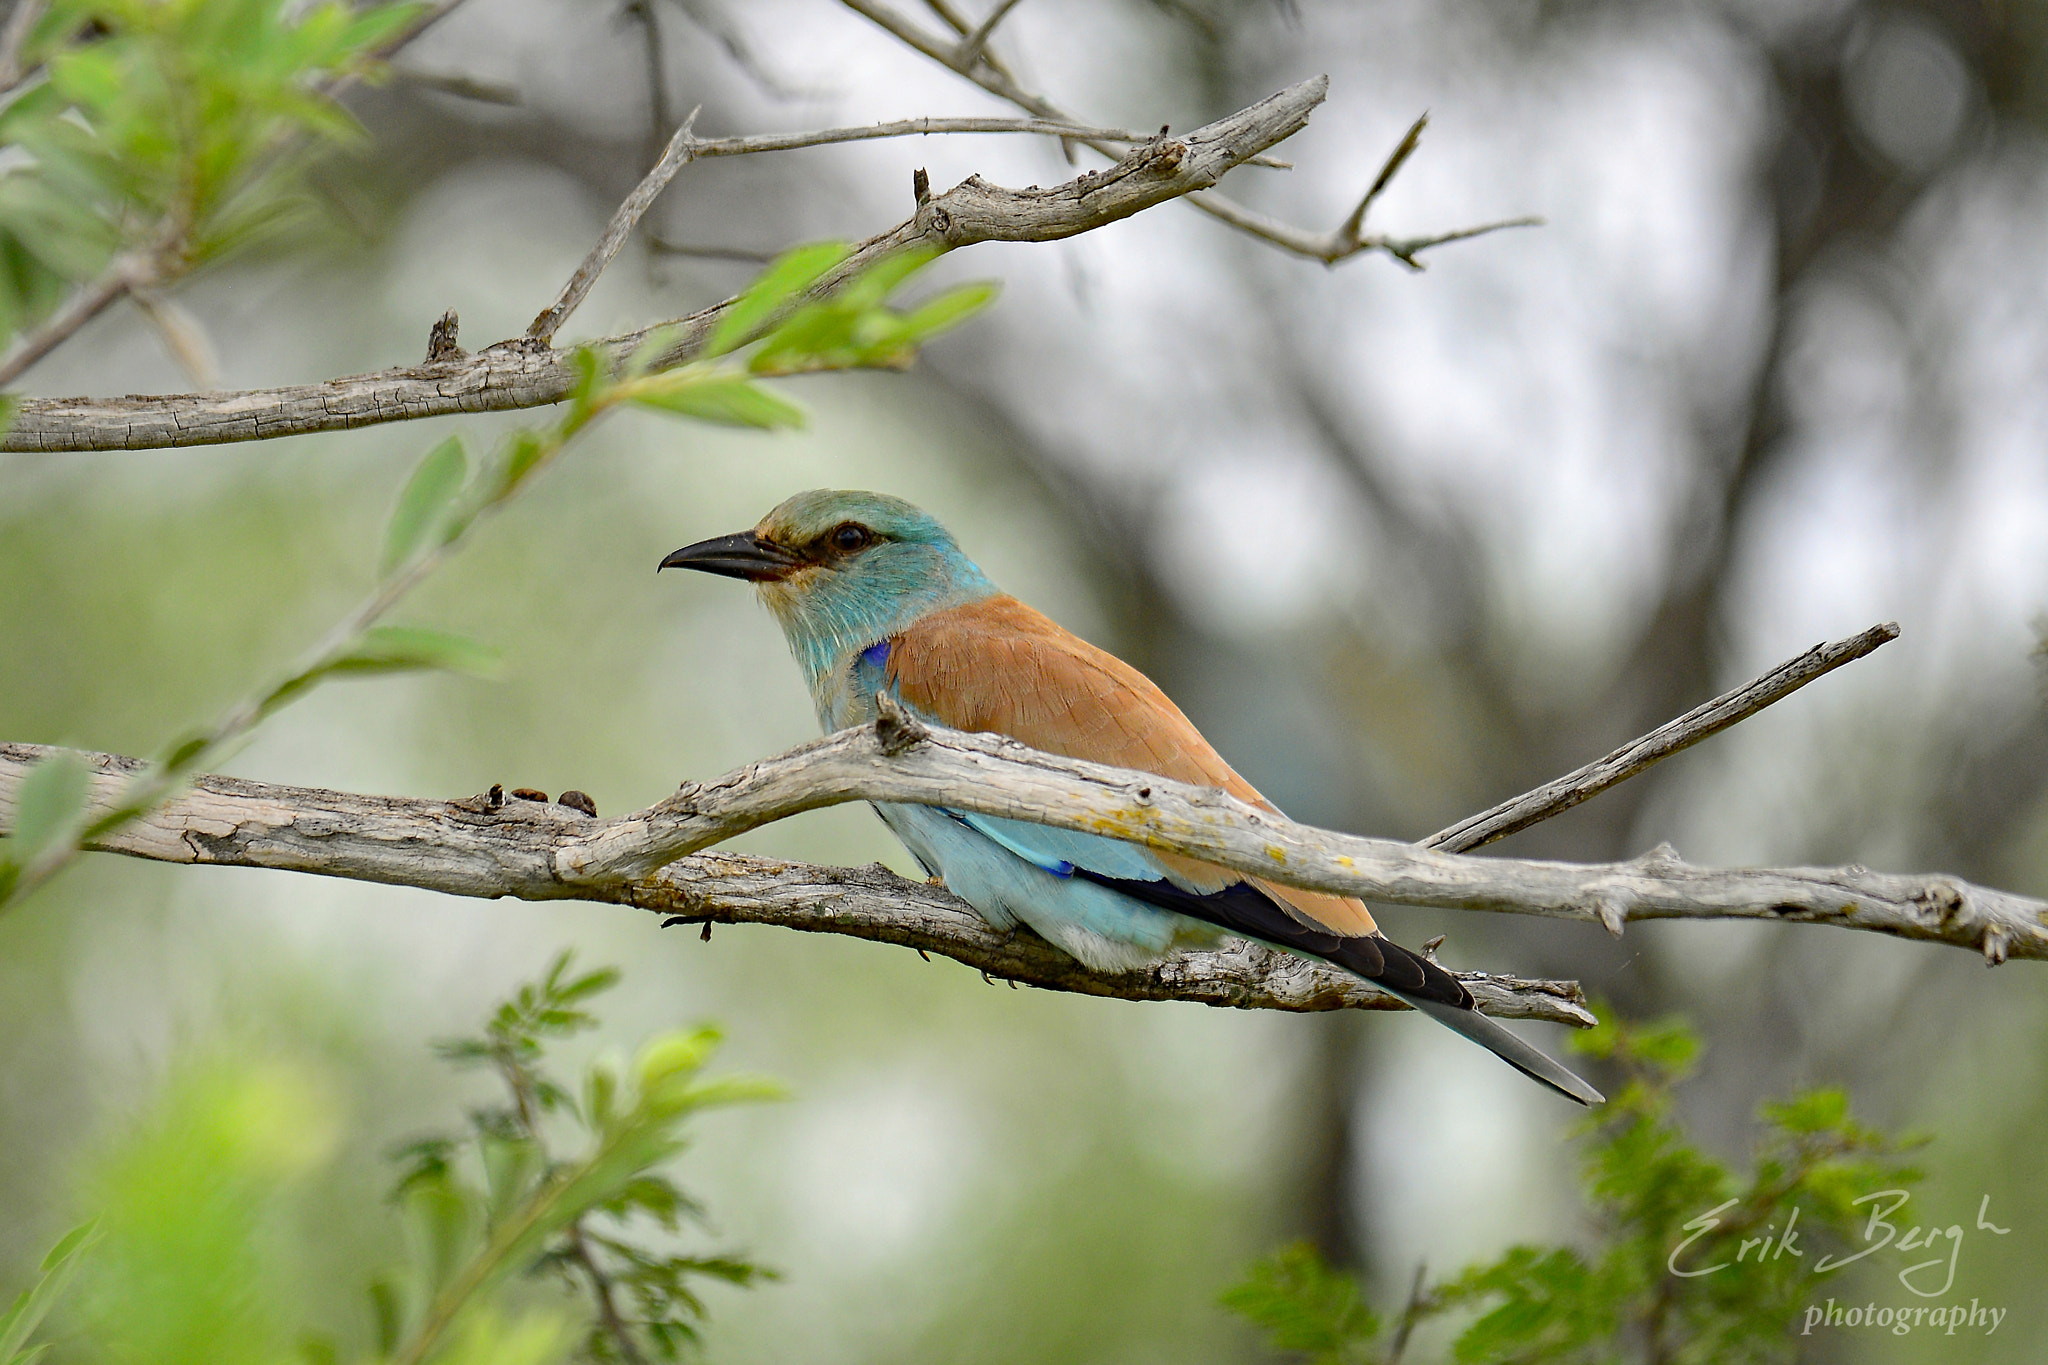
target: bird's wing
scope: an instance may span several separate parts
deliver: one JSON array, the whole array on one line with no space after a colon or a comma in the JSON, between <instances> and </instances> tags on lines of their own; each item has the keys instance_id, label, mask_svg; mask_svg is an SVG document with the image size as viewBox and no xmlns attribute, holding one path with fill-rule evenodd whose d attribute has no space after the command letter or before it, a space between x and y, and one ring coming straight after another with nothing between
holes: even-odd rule
<instances>
[{"instance_id":1,"label":"bird's wing","mask_svg":"<svg viewBox=\"0 0 2048 1365\"><path fill-rule=\"evenodd\" d=\"M1082 641L1015 598L998 596L928 615L887 641L884 678L907 704L953 729L1006 735L1045 752L1158 774L1174 780L1222 789L1268 810L1276 809L1226 763L1157 686L1123 661ZM1591 1085L1479 1012L1465 986L1435 963L1382 937L1363 902L1246 877L1232 869L1099 836L1014 820L947 812L997 844L1056 876L1086 880L1235 933L1326 959L1386 988L1541 1082L1583 1104L1601 1102Z\"/></svg>"},{"instance_id":2,"label":"bird's wing","mask_svg":"<svg viewBox=\"0 0 2048 1365\"><path fill-rule=\"evenodd\" d=\"M1158 686L1122 660L1081 640L1014 597L997 596L926 616L890 640L884 675L908 704L953 729L1002 734L1049 753L1148 772L1195 785L1217 787L1268 810L1276 809L1226 763ZM1179 890L1200 896L1247 884L1243 874L1217 865L1094 835L1072 833L1026 822L972 816L968 822L1012 851L1049 868L1059 863L1118 880L1166 880ZM1250 879L1253 885L1305 925L1348 938L1372 933L1375 923L1361 901Z\"/></svg>"}]
</instances>

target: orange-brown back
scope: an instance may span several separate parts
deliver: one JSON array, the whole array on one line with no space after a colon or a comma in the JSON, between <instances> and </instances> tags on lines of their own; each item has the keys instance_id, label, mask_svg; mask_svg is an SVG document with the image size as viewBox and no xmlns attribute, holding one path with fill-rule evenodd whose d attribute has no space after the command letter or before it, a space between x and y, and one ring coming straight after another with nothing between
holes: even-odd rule
<instances>
[{"instance_id":1,"label":"orange-brown back","mask_svg":"<svg viewBox=\"0 0 2048 1365\"><path fill-rule=\"evenodd\" d=\"M1217 787L1268 810L1278 810L1229 766L1170 699L1148 678L1118 658L1081 640L1029 606L1005 594L928 615L890 640L887 676L907 703L954 729L1001 734L1052 754L1140 770L1194 785ZM1338 934L1357 935L1376 931L1371 915L1361 901L1274 884L1199 860L1154 851L1175 879L1193 890L1212 891L1245 879L1253 881L1304 920Z\"/></svg>"}]
</instances>

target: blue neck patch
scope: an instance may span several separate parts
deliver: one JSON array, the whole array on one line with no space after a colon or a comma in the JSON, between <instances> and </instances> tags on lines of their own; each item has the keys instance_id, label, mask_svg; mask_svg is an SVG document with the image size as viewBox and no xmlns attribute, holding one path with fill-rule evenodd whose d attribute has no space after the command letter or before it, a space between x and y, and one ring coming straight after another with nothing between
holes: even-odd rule
<instances>
[{"instance_id":1,"label":"blue neck patch","mask_svg":"<svg viewBox=\"0 0 2048 1365\"><path fill-rule=\"evenodd\" d=\"M860 659L879 670L885 667L890 653L890 644L885 640L868 647L861 652Z\"/></svg>"}]
</instances>

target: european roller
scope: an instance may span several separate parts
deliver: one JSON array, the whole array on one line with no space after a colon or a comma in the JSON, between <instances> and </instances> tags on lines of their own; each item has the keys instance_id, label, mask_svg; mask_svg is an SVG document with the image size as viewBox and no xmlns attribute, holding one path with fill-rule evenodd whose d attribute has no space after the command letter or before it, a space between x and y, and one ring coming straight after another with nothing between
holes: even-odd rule
<instances>
[{"instance_id":1,"label":"european roller","mask_svg":"<svg viewBox=\"0 0 2048 1365\"><path fill-rule=\"evenodd\" d=\"M750 581L784 632L827 732L873 721L878 693L887 690L912 713L957 730L1001 734L1048 752L1219 788L1269 810L1276 809L1232 769L1161 690L1138 671L997 589L936 519L898 498L867 492L816 490L790 497L751 530L701 542L668 554L659 567L688 568ZM1361 900L1291 888L1202 861L1106 837L933 806L877 803L876 811L924 868L1001 930L1023 924L1092 968L1115 972L1150 962L1181 943L1212 942L1223 932L1334 963L1395 994L1527 1074L1585 1105L1603 1100L1589 1084L1477 1011L1465 986L1435 963L1384 938Z\"/></svg>"}]
</instances>

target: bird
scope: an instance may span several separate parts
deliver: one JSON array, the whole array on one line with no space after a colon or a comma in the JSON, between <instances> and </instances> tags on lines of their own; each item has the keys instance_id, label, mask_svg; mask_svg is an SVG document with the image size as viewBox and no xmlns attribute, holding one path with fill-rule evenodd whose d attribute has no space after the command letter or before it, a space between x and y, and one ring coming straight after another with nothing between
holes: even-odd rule
<instances>
[{"instance_id":1,"label":"bird","mask_svg":"<svg viewBox=\"0 0 2048 1365\"><path fill-rule=\"evenodd\" d=\"M658 564L749 581L784 633L826 733L874 721L882 692L920 719L964 731L998 734L1052 754L1117 766L1224 791L1277 814L1277 810L1226 762L1158 686L1128 663L1082 640L993 584L937 518L890 494L826 489L797 493L774 508L754 528L678 548ZM1118 972L1153 962L1180 945L1213 943L1225 933L1328 962L1370 981L1573 1101L1590 1106L1604 1099L1589 1083L1477 1010L1468 988L1430 959L1387 940L1360 899L1293 888L1190 857L1103 836L939 806L875 802L877 813L924 869L1001 931L1025 926L1093 969Z\"/></svg>"}]
</instances>

